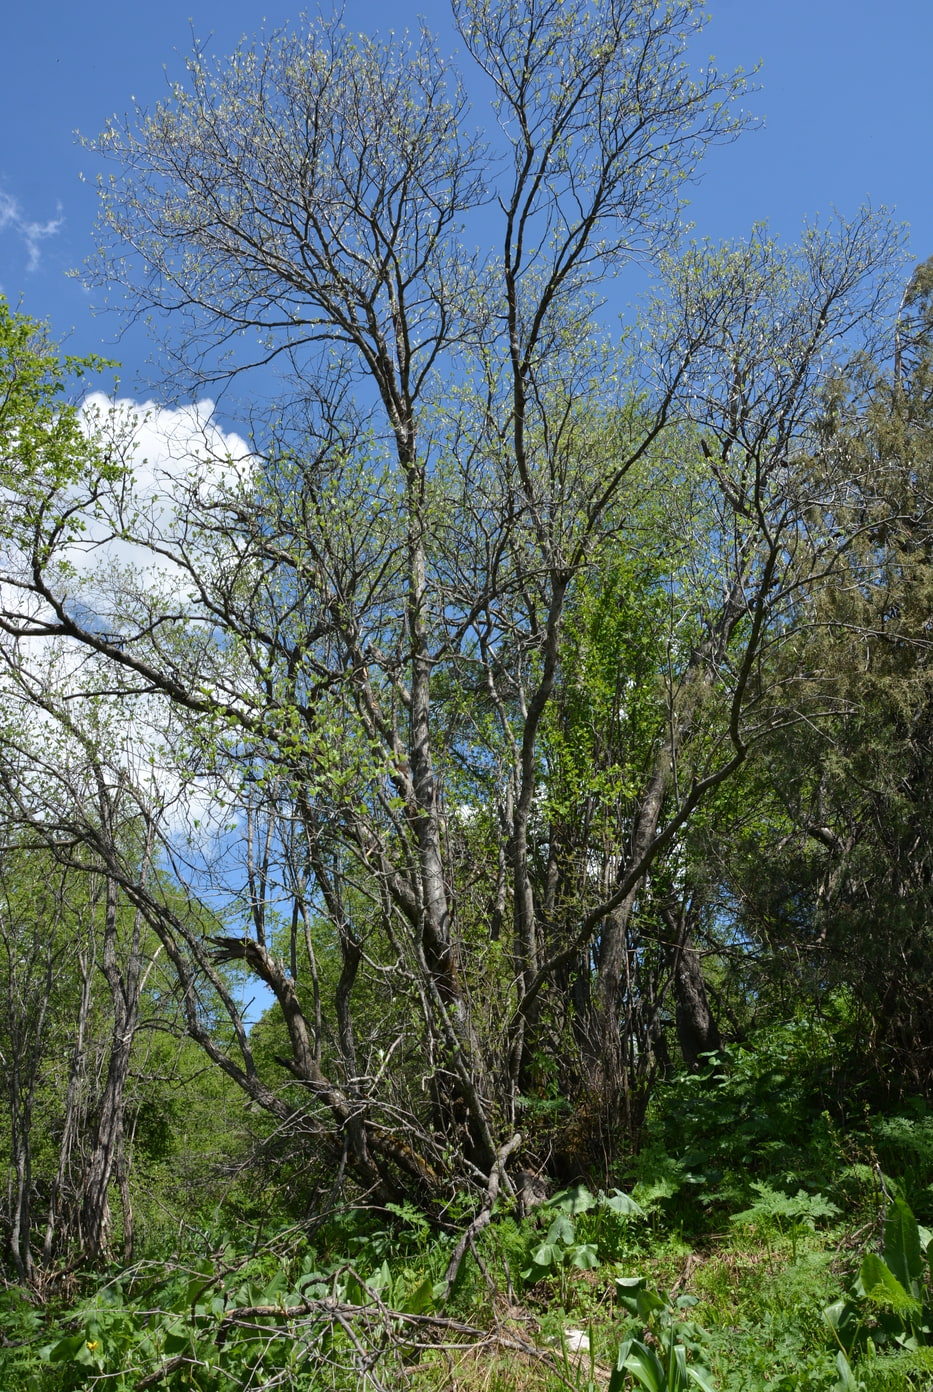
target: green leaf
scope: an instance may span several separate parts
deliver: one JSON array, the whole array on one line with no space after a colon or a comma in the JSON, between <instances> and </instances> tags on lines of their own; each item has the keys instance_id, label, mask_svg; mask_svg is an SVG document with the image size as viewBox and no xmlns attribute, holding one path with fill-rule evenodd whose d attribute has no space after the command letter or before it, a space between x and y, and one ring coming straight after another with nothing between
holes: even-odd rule
<instances>
[{"instance_id":1,"label":"green leaf","mask_svg":"<svg viewBox=\"0 0 933 1392\"><path fill-rule=\"evenodd\" d=\"M612 1196L607 1196L602 1199L602 1206L620 1216L644 1217L644 1211L635 1200L621 1191L614 1190Z\"/></svg>"},{"instance_id":2,"label":"green leaf","mask_svg":"<svg viewBox=\"0 0 933 1392\"><path fill-rule=\"evenodd\" d=\"M532 1255L532 1261L536 1266L545 1268L555 1264L559 1265L563 1257L563 1249L555 1244L548 1242L543 1242Z\"/></svg>"},{"instance_id":3,"label":"green leaf","mask_svg":"<svg viewBox=\"0 0 933 1392\"><path fill-rule=\"evenodd\" d=\"M920 1282L922 1275L922 1264L920 1234L916 1219L907 1204L898 1197L890 1205L885 1223L884 1236L884 1258L891 1271L906 1291L911 1291L915 1284Z\"/></svg>"},{"instance_id":4,"label":"green leaf","mask_svg":"<svg viewBox=\"0 0 933 1392\"><path fill-rule=\"evenodd\" d=\"M264 1288L256 1304L271 1304L280 1303L281 1294L288 1284L284 1270L279 1269Z\"/></svg>"},{"instance_id":5,"label":"green leaf","mask_svg":"<svg viewBox=\"0 0 933 1392\"><path fill-rule=\"evenodd\" d=\"M576 1214L588 1211L594 1207L597 1201L591 1192L583 1184L576 1184L556 1194L549 1202L550 1207L558 1208L569 1214Z\"/></svg>"},{"instance_id":6,"label":"green leaf","mask_svg":"<svg viewBox=\"0 0 933 1392\"><path fill-rule=\"evenodd\" d=\"M841 1345L850 1350L861 1324L858 1307L849 1299L841 1299L824 1308L823 1319Z\"/></svg>"},{"instance_id":7,"label":"green leaf","mask_svg":"<svg viewBox=\"0 0 933 1392\"><path fill-rule=\"evenodd\" d=\"M420 1284L407 1298L402 1308L404 1312L412 1314L421 1314L434 1309L434 1287L429 1277L425 1277Z\"/></svg>"},{"instance_id":8,"label":"green leaf","mask_svg":"<svg viewBox=\"0 0 933 1392\"><path fill-rule=\"evenodd\" d=\"M882 1258L875 1253L870 1252L864 1257L860 1271L859 1279L864 1296L872 1302L887 1309L904 1314L918 1312L921 1307L919 1302L910 1295Z\"/></svg>"},{"instance_id":9,"label":"green leaf","mask_svg":"<svg viewBox=\"0 0 933 1392\"><path fill-rule=\"evenodd\" d=\"M189 1306L195 1302L205 1291L215 1274L215 1267L209 1259L203 1259L195 1266L195 1274L189 1277L186 1286L184 1304Z\"/></svg>"},{"instance_id":10,"label":"green leaf","mask_svg":"<svg viewBox=\"0 0 933 1392\"><path fill-rule=\"evenodd\" d=\"M575 1238L575 1227L571 1219L564 1214L560 1214L551 1222L547 1235L547 1242L555 1244L561 1242L567 1246L571 1245Z\"/></svg>"},{"instance_id":11,"label":"green leaf","mask_svg":"<svg viewBox=\"0 0 933 1392\"><path fill-rule=\"evenodd\" d=\"M366 1284L370 1291L380 1294L391 1289L392 1277L387 1261L384 1259L380 1267L367 1277Z\"/></svg>"},{"instance_id":12,"label":"green leaf","mask_svg":"<svg viewBox=\"0 0 933 1392\"><path fill-rule=\"evenodd\" d=\"M592 1270L598 1268L599 1264L596 1245L592 1244L581 1244L570 1249L570 1259L573 1266L582 1270Z\"/></svg>"},{"instance_id":13,"label":"green leaf","mask_svg":"<svg viewBox=\"0 0 933 1392\"><path fill-rule=\"evenodd\" d=\"M64 1337L46 1351L44 1356L48 1362L53 1363L73 1361L84 1347L85 1343L85 1335L83 1332L78 1334Z\"/></svg>"},{"instance_id":14,"label":"green leaf","mask_svg":"<svg viewBox=\"0 0 933 1392\"><path fill-rule=\"evenodd\" d=\"M839 1380L833 1388L833 1392L860 1392L861 1384L856 1381L849 1362L844 1353L840 1351L836 1357L836 1366L840 1375Z\"/></svg>"},{"instance_id":15,"label":"green leaf","mask_svg":"<svg viewBox=\"0 0 933 1392\"><path fill-rule=\"evenodd\" d=\"M616 1363L610 1375L608 1387L608 1392L623 1392L626 1380L626 1362L632 1343L631 1339L620 1344L617 1356Z\"/></svg>"},{"instance_id":16,"label":"green leaf","mask_svg":"<svg viewBox=\"0 0 933 1392\"><path fill-rule=\"evenodd\" d=\"M708 1369L699 1365L688 1365L686 1370L688 1378L694 1381L702 1390L702 1392L716 1392L715 1386L712 1380L712 1375Z\"/></svg>"},{"instance_id":17,"label":"green leaf","mask_svg":"<svg viewBox=\"0 0 933 1392\"><path fill-rule=\"evenodd\" d=\"M653 1314L660 1312L667 1312L669 1308L668 1301L658 1292L647 1288L638 1292L636 1296L636 1307L638 1315L647 1322Z\"/></svg>"},{"instance_id":18,"label":"green leaf","mask_svg":"<svg viewBox=\"0 0 933 1392\"><path fill-rule=\"evenodd\" d=\"M620 1348L616 1366L629 1372L647 1392L672 1392L663 1366L655 1353L639 1341L630 1341L629 1345L624 1345ZM623 1349L627 1349L624 1359L622 1355Z\"/></svg>"}]
</instances>

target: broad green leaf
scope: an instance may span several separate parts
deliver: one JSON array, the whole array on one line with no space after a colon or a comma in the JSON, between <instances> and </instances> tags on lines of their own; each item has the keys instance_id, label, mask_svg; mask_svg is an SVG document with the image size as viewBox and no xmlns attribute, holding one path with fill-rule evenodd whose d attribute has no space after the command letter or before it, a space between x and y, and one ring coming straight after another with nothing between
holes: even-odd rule
<instances>
[{"instance_id":1,"label":"broad green leaf","mask_svg":"<svg viewBox=\"0 0 933 1392\"><path fill-rule=\"evenodd\" d=\"M855 1378L848 1360L841 1350L836 1357L836 1366L840 1376L838 1381L835 1385L833 1392L860 1392L860 1385Z\"/></svg>"},{"instance_id":2,"label":"broad green leaf","mask_svg":"<svg viewBox=\"0 0 933 1392\"><path fill-rule=\"evenodd\" d=\"M651 1315L660 1311L667 1311L669 1308L667 1300L657 1291L645 1288L636 1294L636 1306L639 1316L647 1321Z\"/></svg>"},{"instance_id":3,"label":"broad green leaf","mask_svg":"<svg viewBox=\"0 0 933 1392\"><path fill-rule=\"evenodd\" d=\"M556 1194L550 1201L549 1206L561 1209L565 1212L571 1214L581 1213L593 1208L597 1201L591 1192L583 1184L576 1184Z\"/></svg>"},{"instance_id":4,"label":"broad green leaf","mask_svg":"<svg viewBox=\"0 0 933 1392\"><path fill-rule=\"evenodd\" d=\"M592 1244L580 1244L570 1249L571 1264L575 1267L582 1270L589 1270L596 1269L599 1265L596 1246Z\"/></svg>"},{"instance_id":5,"label":"broad green leaf","mask_svg":"<svg viewBox=\"0 0 933 1392\"><path fill-rule=\"evenodd\" d=\"M575 1236L575 1227L571 1219L564 1214L559 1214L550 1224L547 1235L547 1242L555 1244L560 1242L568 1246L574 1242Z\"/></svg>"},{"instance_id":6,"label":"broad green leaf","mask_svg":"<svg viewBox=\"0 0 933 1392\"><path fill-rule=\"evenodd\" d=\"M863 1259L859 1278L863 1292L866 1298L878 1305L899 1313L914 1313L920 1310L920 1303L910 1295L882 1258L875 1253L869 1252Z\"/></svg>"},{"instance_id":7,"label":"broad green leaf","mask_svg":"<svg viewBox=\"0 0 933 1392\"><path fill-rule=\"evenodd\" d=\"M610 1375L608 1387L608 1392L622 1392L626 1381L626 1360L632 1345L632 1340L625 1340L619 1347L615 1365Z\"/></svg>"},{"instance_id":8,"label":"broad green leaf","mask_svg":"<svg viewBox=\"0 0 933 1392\"><path fill-rule=\"evenodd\" d=\"M852 1311L851 1303L843 1298L824 1308L823 1312L823 1318L825 1322L835 1333L839 1332L847 1317Z\"/></svg>"},{"instance_id":9,"label":"broad green leaf","mask_svg":"<svg viewBox=\"0 0 933 1392\"><path fill-rule=\"evenodd\" d=\"M547 1267L561 1262L563 1255L563 1249L551 1242L544 1242L532 1253L532 1262L538 1267Z\"/></svg>"},{"instance_id":10,"label":"broad green leaf","mask_svg":"<svg viewBox=\"0 0 933 1392\"><path fill-rule=\"evenodd\" d=\"M629 1351L622 1365L638 1382L648 1392L671 1392L663 1366L655 1353L639 1341L632 1341Z\"/></svg>"},{"instance_id":11,"label":"broad green leaf","mask_svg":"<svg viewBox=\"0 0 933 1392\"><path fill-rule=\"evenodd\" d=\"M284 1271L280 1268L263 1289L260 1298L256 1303L265 1305L280 1303L281 1292L287 1287L287 1279Z\"/></svg>"},{"instance_id":12,"label":"broad green leaf","mask_svg":"<svg viewBox=\"0 0 933 1392\"><path fill-rule=\"evenodd\" d=\"M837 1340L844 1349L851 1350L862 1326L862 1318L857 1305L851 1300L836 1300L823 1310L823 1319L830 1328Z\"/></svg>"},{"instance_id":13,"label":"broad green leaf","mask_svg":"<svg viewBox=\"0 0 933 1392\"><path fill-rule=\"evenodd\" d=\"M699 1386L703 1392L716 1392L715 1386L712 1380L712 1375L708 1369L700 1365L687 1365L687 1376Z\"/></svg>"},{"instance_id":14,"label":"broad green leaf","mask_svg":"<svg viewBox=\"0 0 933 1392\"><path fill-rule=\"evenodd\" d=\"M896 1198L889 1207L884 1230L884 1258L888 1266L905 1290L909 1292L915 1283L921 1281L922 1265L920 1234L916 1219L907 1204L901 1198Z\"/></svg>"},{"instance_id":15,"label":"broad green leaf","mask_svg":"<svg viewBox=\"0 0 933 1392\"><path fill-rule=\"evenodd\" d=\"M83 1332L78 1334L65 1337L49 1348L44 1355L47 1361L51 1363L73 1361L85 1345L85 1336Z\"/></svg>"},{"instance_id":16,"label":"broad green leaf","mask_svg":"<svg viewBox=\"0 0 933 1392\"><path fill-rule=\"evenodd\" d=\"M204 1259L196 1265L195 1273L189 1277L186 1286L184 1305L190 1306L203 1295L215 1274L214 1264L209 1259Z\"/></svg>"},{"instance_id":17,"label":"broad green leaf","mask_svg":"<svg viewBox=\"0 0 933 1392\"><path fill-rule=\"evenodd\" d=\"M392 1277L387 1261L383 1260L381 1266L367 1278L366 1284L372 1292L380 1294L391 1289Z\"/></svg>"},{"instance_id":18,"label":"broad green leaf","mask_svg":"<svg viewBox=\"0 0 933 1392\"><path fill-rule=\"evenodd\" d=\"M425 1277L420 1284L407 1298L402 1308L406 1313L415 1314L421 1314L434 1308L434 1287L429 1277Z\"/></svg>"},{"instance_id":19,"label":"broad green leaf","mask_svg":"<svg viewBox=\"0 0 933 1392\"><path fill-rule=\"evenodd\" d=\"M615 1189L612 1195L605 1197L602 1201L602 1206L615 1213L623 1216L644 1217L644 1211L636 1201L621 1191Z\"/></svg>"}]
</instances>

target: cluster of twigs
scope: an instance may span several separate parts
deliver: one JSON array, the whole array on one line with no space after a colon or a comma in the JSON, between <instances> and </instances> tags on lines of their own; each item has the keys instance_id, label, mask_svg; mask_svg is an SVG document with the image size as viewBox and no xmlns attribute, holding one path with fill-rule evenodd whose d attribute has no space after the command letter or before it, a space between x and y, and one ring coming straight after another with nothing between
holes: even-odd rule
<instances>
[{"instance_id":1,"label":"cluster of twigs","mask_svg":"<svg viewBox=\"0 0 933 1392\"><path fill-rule=\"evenodd\" d=\"M356 1304L332 1298L305 1300L287 1307L280 1304L247 1305L228 1310L218 1324L216 1343L219 1349L239 1332L255 1337L260 1331L271 1341L287 1336L304 1349L304 1362L327 1364L341 1387L358 1386L370 1392L391 1392L382 1370L391 1367L392 1387L396 1388L425 1353L470 1354L508 1351L536 1363L572 1387L555 1352L539 1348L512 1327L499 1322L486 1330L449 1316L399 1311L386 1305L369 1286L367 1304ZM200 1366L200 1361L189 1352L172 1357L136 1382L136 1392L156 1386L181 1368ZM293 1370L284 1368L262 1387L286 1386ZM340 1330L346 1341L333 1338Z\"/></svg>"}]
</instances>

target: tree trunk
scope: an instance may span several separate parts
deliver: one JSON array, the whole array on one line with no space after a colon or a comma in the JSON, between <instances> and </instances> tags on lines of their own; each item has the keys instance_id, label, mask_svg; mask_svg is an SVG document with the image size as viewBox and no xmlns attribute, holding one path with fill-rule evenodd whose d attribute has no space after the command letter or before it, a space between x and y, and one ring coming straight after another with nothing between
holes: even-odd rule
<instances>
[{"instance_id":1,"label":"tree trunk","mask_svg":"<svg viewBox=\"0 0 933 1392\"><path fill-rule=\"evenodd\" d=\"M702 1056L719 1052L722 1046L722 1039L710 1006L702 969L701 957L694 944L688 921L688 910L681 914L681 925L673 925L673 915L668 920L670 925L680 927L673 949L674 955L672 981L675 1004L675 1018L678 1040L685 1065L694 1072L698 1069Z\"/></svg>"},{"instance_id":2,"label":"tree trunk","mask_svg":"<svg viewBox=\"0 0 933 1392\"><path fill-rule=\"evenodd\" d=\"M91 964L86 951L82 950L78 956L81 984L76 1035L70 1064L65 1104L64 1121L56 1173L51 1192L42 1255L43 1264L47 1265L52 1259L65 1203L64 1199L81 1112L81 1086L86 1074L86 1034L92 994ZM68 1223L67 1216L65 1220L66 1234ZM78 1216L72 1212L72 1219Z\"/></svg>"},{"instance_id":3,"label":"tree trunk","mask_svg":"<svg viewBox=\"0 0 933 1392\"><path fill-rule=\"evenodd\" d=\"M591 1064L591 1086L600 1099L601 1109L606 1117L631 1129L638 1123L632 1112L628 1071L629 1041L623 1039L620 1027L620 1004L628 974L628 930L632 911L644 881L639 881L607 918L599 958L599 976L588 1030ZM666 749L659 754L636 820L627 865L637 865L647 853L656 836L667 786L667 753Z\"/></svg>"},{"instance_id":4,"label":"tree trunk","mask_svg":"<svg viewBox=\"0 0 933 1392\"><path fill-rule=\"evenodd\" d=\"M120 970L117 957L117 890L115 882L108 875L106 887L105 926L102 960L102 969L110 987L114 1015L111 1048L106 1082L100 1105L95 1145L85 1176L82 1210L82 1234L86 1253L94 1259L103 1255L110 1221L109 1188L115 1169L121 1169L123 1158L125 1094L133 1042L138 1021L139 990L138 947L139 920L137 916L130 956L125 975Z\"/></svg>"}]
</instances>

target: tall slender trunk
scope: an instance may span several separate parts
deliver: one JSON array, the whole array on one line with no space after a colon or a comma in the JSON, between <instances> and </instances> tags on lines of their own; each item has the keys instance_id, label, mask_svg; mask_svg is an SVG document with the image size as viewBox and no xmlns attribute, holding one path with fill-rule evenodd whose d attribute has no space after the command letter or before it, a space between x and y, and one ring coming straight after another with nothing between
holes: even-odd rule
<instances>
[{"instance_id":1,"label":"tall slender trunk","mask_svg":"<svg viewBox=\"0 0 933 1392\"><path fill-rule=\"evenodd\" d=\"M636 1120L630 1113L628 1063L629 1041L623 1039L620 1027L620 1001L627 992L628 965L628 931L633 909L643 884L640 880L606 919L602 935L599 959L599 973L587 1031L589 1042L591 1089L599 1097L603 1114L631 1126ZM647 852L657 833L668 782L668 749L659 753L635 823L627 865L637 865Z\"/></svg>"},{"instance_id":2,"label":"tall slender trunk","mask_svg":"<svg viewBox=\"0 0 933 1392\"><path fill-rule=\"evenodd\" d=\"M56 1173L52 1186L42 1253L43 1264L48 1264L54 1255L56 1239L65 1204L65 1196L74 1147L81 1116L81 1087L86 1075L86 1033L92 995L92 965L86 951L82 949L78 957L81 985L76 1033L70 1062L64 1114L64 1121Z\"/></svg>"},{"instance_id":3,"label":"tall slender trunk","mask_svg":"<svg viewBox=\"0 0 933 1392\"><path fill-rule=\"evenodd\" d=\"M32 1276L33 1264L30 1246L32 1173L31 1166L31 1120L33 1089L30 1083L24 1084L17 1061L10 1070L9 1092L12 1124L11 1147L11 1162L13 1178L13 1189L10 1222L10 1250L17 1274L23 1282Z\"/></svg>"},{"instance_id":4,"label":"tall slender trunk","mask_svg":"<svg viewBox=\"0 0 933 1392\"><path fill-rule=\"evenodd\" d=\"M684 1061L688 1068L695 1071L703 1055L718 1052L722 1047L722 1039L710 1006L703 973L701 957L694 943L689 920L689 907L685 906L676 920L670 912L665 912L665 919L673 935L669 948L672 959L672 984L675 1003L675 1018L678 1040Z\"/></svg>"},{"instance_id":5,"label":"tall slender trunk","mask_svg":"<svg viewBox=\"0 0 933 1392\"><path fill-rule=\"evenodd\" d=\"M8 1062L7 1094L9 1099L11 1127L10 1161L12 1172L12 1189L10 1210L10 1250L17 1273L21 1280L31 1279L34 1267L31 1246L32 1206L32 1131L33 1109L44 1040L44 1031L52 985L53 956L50 952L46 958L44 979L38 983L40 996L34 1015L30 1021L31 1001L23 996L16 1000L12 974L8 986L8 998L11 1056Z\"/></svg>"},{"instance_id":6,"label":"tall slender trunk","mask_svg":"<svg viewBox=\"0 0 933 1392\"><path fill-rule=\"evenodd\" d=\"M140 975L138 957L139 919L135 923L134 937L125 974L120 969L117 952L118 909L116 883L108 876L106 886L105 926L101 966L110 989L113 1012L113 1029L106 1081L100 1104L95 1144L85 1175L82 1211L82 1230L85 1249L89 1256L99 1257L104 1253L110 1220L109 1187L115 1172L120 1170L124 1161L124 1117L126 1085L129 1073L133 1042L138 1022Z\"/></svg>"}]
</instances>

